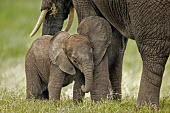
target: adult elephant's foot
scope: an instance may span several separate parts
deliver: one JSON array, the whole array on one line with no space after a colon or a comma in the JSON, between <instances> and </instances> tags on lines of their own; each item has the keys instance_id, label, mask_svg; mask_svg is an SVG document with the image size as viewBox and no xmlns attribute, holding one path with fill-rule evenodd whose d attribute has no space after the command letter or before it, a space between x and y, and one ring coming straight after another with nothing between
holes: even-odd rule
<instances>
[{"instance_id":1,"label":"adult elephant's foot","mask_svg":"<svg viewBox=\"0 0 170 113\"><path fill-rule=\"evenodd\" d=\"M140 106L142 106L146 104L146 105L153 106L157 106L158 108L159 104L160 90L160 89L162 81L162 76L161 76L157 74L156 75L156 70L154 73L148 69L148 66L144 65L141 81L140 86L138 97L138 100L137 101ZM161 65L155 65L155 69L156 67L158 71L162 70L163 71L160 66Z\"/></svg>"},{"instance_id":2,"label":"adult elephant's foot","mask_svg":"<svg viewBox=\"0 0 170 113\"><path fill-rule=\"evenodd\" d=\"M138 96L137 102L139 106L147 105L152 106L157 106L158 108L159 104L159 98L160 88L156 86L155 86L152 84L146 81L142 80L141 83L141 84Z\"/></svg>"}]
</instances>

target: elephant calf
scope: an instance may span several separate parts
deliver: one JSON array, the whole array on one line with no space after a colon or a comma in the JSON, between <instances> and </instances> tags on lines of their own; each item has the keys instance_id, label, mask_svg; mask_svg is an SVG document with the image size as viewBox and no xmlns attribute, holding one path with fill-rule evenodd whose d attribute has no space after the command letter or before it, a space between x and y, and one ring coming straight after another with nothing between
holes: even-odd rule
<instances>
[{"instance_id":1,"label":"elephant calf","mask_svg":"<svg viewBox=\"0 0 170 113\"><path fill-rule=\"evenodd\" d=\"M26 56L25 62L26 80L26 98L28 99L32 98L39 99L60 100L60 96L61 88L69 84L74 80L75 80L74 88L73 93L73 100L80 101L81 101L81 97L84 96L84 93L89 92L92 86L93 80L93 71L94 67L93 58L93 51L91 45L89 41L86 37L80 35L74 34L76 35L69 35L68 33L61 31L54 35L55 36L45 35L43 36L34 41Z\"/></svg>"}]
</instances>

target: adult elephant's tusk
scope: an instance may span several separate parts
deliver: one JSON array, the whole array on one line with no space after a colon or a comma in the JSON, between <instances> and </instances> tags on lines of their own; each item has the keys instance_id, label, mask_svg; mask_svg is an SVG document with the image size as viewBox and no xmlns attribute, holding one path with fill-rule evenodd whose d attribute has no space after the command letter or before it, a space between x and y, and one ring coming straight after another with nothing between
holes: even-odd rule
<instances>
[{"instance_id":1,"label":"adult elephant's tusk","mask_svg":"<svg viewBox=\"0 0 170 113\"><path fill-rule=\"evenodd\" d=\"M43 22L48 11L48 9L46 9L42 11L39 18L37 23L30 35L31 37L34 36L39 29Z\"/></svg>"},{"instance_id":2,"label":"adult elephant's tusk","mask_svg":"<svg viewBox=\"0 0 170 113\"><path fill-rule=\"evenodd\" d=\"M72 25L74 18L74 7L72 7L71 6L70 11L68 22L64 30L64 31L68 32Z\"/></svg>"}]
</instances>

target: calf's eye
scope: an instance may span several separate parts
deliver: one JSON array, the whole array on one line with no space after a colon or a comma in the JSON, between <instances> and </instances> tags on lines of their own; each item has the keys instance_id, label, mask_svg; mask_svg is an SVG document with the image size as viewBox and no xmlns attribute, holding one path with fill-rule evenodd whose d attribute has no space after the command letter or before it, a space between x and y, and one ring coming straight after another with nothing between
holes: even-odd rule
<instances>
[{"instance_id":1,"label":"calf's eye","mask_svg":"<svg viewBox=\"0 0 170 113\"><path fill-rule=\"evenodd\" d=\"M74 58L73 61L75 64L79 64L78 63Z\"/></svg>"}]
</instances>

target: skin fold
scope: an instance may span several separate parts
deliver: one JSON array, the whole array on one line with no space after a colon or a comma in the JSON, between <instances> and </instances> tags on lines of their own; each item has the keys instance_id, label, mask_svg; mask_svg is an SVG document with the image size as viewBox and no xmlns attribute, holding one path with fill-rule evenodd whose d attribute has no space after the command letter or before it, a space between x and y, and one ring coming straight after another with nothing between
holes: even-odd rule
<instances>
[{"instance_id":1,"label":"skin fold","mask_svg":"<svg viewBox=\"0 0 170 113\"><path fill-rule=\"evenodd\" d=\"M145 103L150 104L154 104L159 105L160 88L161 86L163 74L165 69L165 65L169 56L170 52L170 9L169 0L162 0L160 1L152 0L94 0L72 0L72 3L77 12L79 24L84 18L92 16L99 16L107 20L111 26L112 32L112 38L113 46L111 47L113 51L108 50L109 53L114 52L114 59L109 59L108 53L103 56L103 58L99 64L95 66L94 77L94 92L92 92L92 99L97 101L101 98L106 98L108 93L107 87L109 86L103 84L110 82L107 80L103 80L103 78L110 79L112 90L115 94L120 94L117 98L121 98L121 89L122 69L122 64L125 48L126 50L127 39L133 39L135 40L143 62L143 67L141 80L138 97L137 101L139 105L143 105ZM60 22L60 19L55 18L56 20L51 19L48 15L45 20L47 24L43 26L43 34L54 34L48 31L57 31L57 28L62 26L62 22ZM42 4L42 10L46 5L49 10L52 5L48 3L44 5L46 0ZM108 58L110 63L112 61L112 66L108 68ZM61 16L62 18L67 17L68 13L63 14L67 16ZM58 22L61 24L54 24L51 22ZM55 2L61 3L60 0L56 0ZM98 83L101 83L103 88L99 88L102 86ZM63 3L63 6L67 2ZM104 71L98 71L102 69ZM96 23L94 22L91 26ZM102 91L99 89L103 89Z\"/></svg>"},{"instance_id":2,"label":"skin fold","mask_svg":"<svg viewBox=\"0 0 170 113\"><path fill-rule=\"evenodd\" d=\"M27 99L33 98L38 99L42 99L59 100L60 98L61 88L66 86L71 83L72 83L73 79L75 81L73 93L73 98L74 102L81 102L84 95L84 93L89 92L91 89L93 81L93 70L94 66L93 61L92 48L89 41L88 41L86 37L80 35L74 34L76 35L69 35L68 33L64 32L59 32L53 36L47 35L45 35L41 37L34 41L26 56L25 62L26 80L26 87Z\"/></svg>"}]
</instances>

